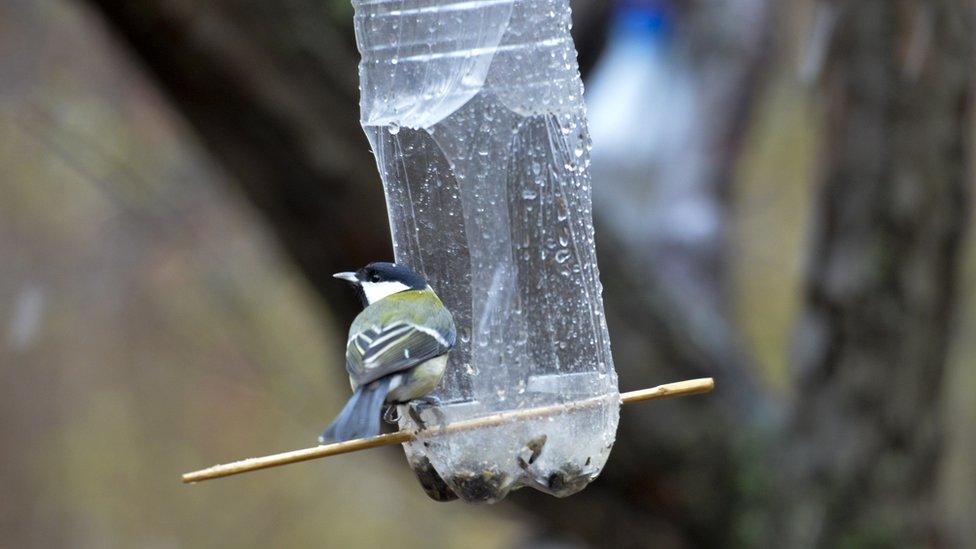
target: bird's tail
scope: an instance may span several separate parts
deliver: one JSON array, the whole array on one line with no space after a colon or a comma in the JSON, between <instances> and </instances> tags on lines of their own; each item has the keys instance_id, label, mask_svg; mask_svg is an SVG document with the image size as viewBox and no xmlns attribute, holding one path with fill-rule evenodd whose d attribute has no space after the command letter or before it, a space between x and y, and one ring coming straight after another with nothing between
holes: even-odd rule
<instances>
[{"instance_id":1,"label":"bird's tail","mask_svg":"<svg viewBox=\"0 0 976 549\"><path fill-rule=\"evenodd\" d=\"M320 442L325 443L340 442L353 439L369 437L378 435L380 431L380 415L385 398L390 389L391 377L386 377L357 388L338 415L320 437Z\"/></svg>"}]
</instances>

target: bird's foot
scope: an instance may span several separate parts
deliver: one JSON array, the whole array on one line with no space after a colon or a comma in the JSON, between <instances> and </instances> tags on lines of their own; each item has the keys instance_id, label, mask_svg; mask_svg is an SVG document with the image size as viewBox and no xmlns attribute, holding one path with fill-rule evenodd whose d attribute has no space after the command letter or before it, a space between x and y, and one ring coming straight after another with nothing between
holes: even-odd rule
<instances>
[{"instance_id":1,"label":"bird's foot","mask_svg":"<svg viewBox=\"0 0 976 549\"><path fill-rule=\"evenodd\" d=\"M383 414L383 420L390 424L398 424L400 419L400 415L398 411L398 406L395 404L389 404L386 408Z\"/></svg>"},{"instance_id":2,"label":"bird's foot","mask_svg":"<svg viewBox=\"0 0 976 549\"><path fill-rule=\"evenodd\" d=\"M427 429L428 427L421 417L422 412L429 409L436 419L438 427L443 430L447 427L446 416L440 408L441 402L439 398L434 396L428 396L412 401L407 407L408 413L420 429Z\"/></svg>"}]
</instances>

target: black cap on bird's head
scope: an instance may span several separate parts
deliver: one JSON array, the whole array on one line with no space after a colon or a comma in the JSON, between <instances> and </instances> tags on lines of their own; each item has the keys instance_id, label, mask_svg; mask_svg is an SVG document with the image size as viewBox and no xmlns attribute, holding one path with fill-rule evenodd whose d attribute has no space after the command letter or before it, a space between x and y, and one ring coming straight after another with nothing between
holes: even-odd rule
<instances>
[{"instance_id":1,"label":"black cap on bird's head","mask_svg":"<svg viewBox=\"0 0 976 549\"><path fill-rule=\"evenodd\" d=\"M388 262L373 262L355 272L346 272L336 273L334 277L351 282L358 285L366 283L399 282L411 288L421 289L427 287L427 282L423 277L407 267Z\"/></svg>"},{"instance_id":2,"label":"black cap on bird's head","mask_svg":"<svg viewBox=\"0 0 976 549\"><path fill-rule=\"evenodd\" d=\"M346 272L336 273L334 277L356 284L361 299L367 305L394 293L409 290L422 290L428 287L427 281L423 277L407 267L387 262L373 262L355 272Z\"/></svg>"}]
</instances>

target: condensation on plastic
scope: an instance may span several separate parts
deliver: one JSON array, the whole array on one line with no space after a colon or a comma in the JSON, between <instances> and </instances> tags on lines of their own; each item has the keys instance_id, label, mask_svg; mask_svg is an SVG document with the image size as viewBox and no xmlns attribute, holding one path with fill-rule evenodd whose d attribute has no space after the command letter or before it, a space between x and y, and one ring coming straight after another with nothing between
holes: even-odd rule
<instances>
[{"instance_id":1,"label":"condensation on plastic","mask_svg":"<svg viewBox=\"0 0 976 549\"><path fill-rule=\"evenodd\" d=\"M396 260L423 273L454 315L460 337L437 395L444 404L419 416L426 423L453 422L503 411L602 397L600 404L587 410L418 441L406 445L407 456L431 498L495 502L517 487L528 486L562 497L579 491L601 471L614 441L619 412L617 381L611 357L595 254L588 169L590 147L575 50L569 33L570 11L566 0L513 0L441 1L433 0L354 0L357 42L361 53L361 121L374 150L386 193ZM402 413L402 426L416 427L409 413Z\"/></svg>"}]
</instances>

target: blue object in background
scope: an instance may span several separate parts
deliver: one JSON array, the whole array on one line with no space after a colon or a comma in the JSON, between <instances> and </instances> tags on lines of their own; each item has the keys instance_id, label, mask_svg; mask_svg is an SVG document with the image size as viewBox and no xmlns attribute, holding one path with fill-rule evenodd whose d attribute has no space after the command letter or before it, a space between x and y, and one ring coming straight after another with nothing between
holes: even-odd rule
<instances>
[{"instance_id":1,"label":"blue object in background","mask_svg":"<svg viewBox=\"0 0 976 549\"><path fill-rule=\"evenodd\" d=\"M602 217L617 231L644 245L671 246L711 238L717 229L718 217L705 189L696 188L708 178L699 177L709 164L695 136L701 130L702 110L696 75L680 40L674 2L660 0L624 0L616 5L610 24L607 46L587 85L587 98L593 147L592 164L595 207L614 214Z\"/></svg>"}]
</instances>

